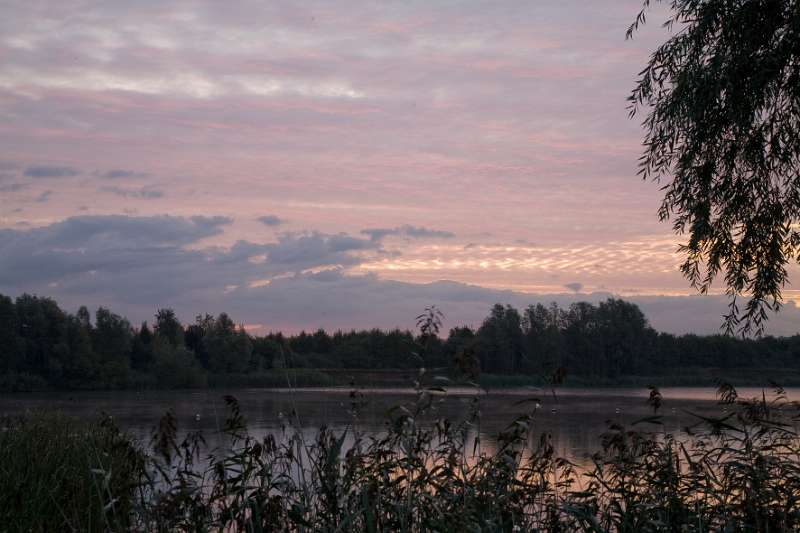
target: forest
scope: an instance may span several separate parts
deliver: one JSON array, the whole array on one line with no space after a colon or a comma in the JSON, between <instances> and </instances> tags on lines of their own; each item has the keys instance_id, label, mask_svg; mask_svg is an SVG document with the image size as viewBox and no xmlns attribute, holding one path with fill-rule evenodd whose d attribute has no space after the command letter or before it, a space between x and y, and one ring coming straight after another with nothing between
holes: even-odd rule
<instances>
[{"instance_id":1,"label":"forest","mask_svg":"<svg viewBox=\"0 0 800 533\"><path fill-rule=\"evenodd\" d=\"M438 318L434 315L422 331L382 330L301 332L290 336L276 331L260 336L249 333L226 314L197 316L193 323L182 324L172 309L158 309L152 322L133 326L127 319L101 306L93 315L83 306L74 314L65 311L51 298L24 294L14 299L0 295L0 390L13 391L60 389L187 388L221 385L274 386L286 385L284 369L297 369L309 385L337 384L333 376L343 376L346 370L385 372L406 370L408 375L420 368L434 369L441 374L470 381L506 377L509 384L535 382L591 385L640 384L633 378L659 378L658 384L704 384L718 377L740 382L742 376L790 384L800 372L800 336L745 338L726 335L674 335L655 331L637 305L615 298L595 304L580 301L565 308L535 304L521 311L501 304L494 305L479 327L459 326L440 336Z\"/></svg>"}]
</instances>

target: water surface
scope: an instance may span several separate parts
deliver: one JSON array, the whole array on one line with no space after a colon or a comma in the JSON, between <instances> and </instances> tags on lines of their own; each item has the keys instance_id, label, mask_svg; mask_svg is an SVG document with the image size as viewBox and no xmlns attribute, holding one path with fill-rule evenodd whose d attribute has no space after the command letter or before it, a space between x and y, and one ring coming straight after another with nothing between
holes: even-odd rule
<instances>
[{"instance_id":1,"label":"water surface","mask_svg":"<svg viewBox=\"0 0 800 533\"><path fill-rule=\"evenodd\" d=\"M103 413L113 416L119 425L141 439L146 440L161 416L169 409L176 415L181 432L201 429L211 444L219 443L219 429L223 426L227 411L223 396L229 393L238 399L252 433L259 436L270 432L278 435L289 422L302 428L305 434L312 435L323 425L340 431L352 425L350 390L346 389L321 388L317 389L259 389L176 391L120 391L8 394L0 396L0 415L10 415L39 410L55 410L87 420ZM565 388L554 391L538 389L506 389L481 393L479 399L481 422L478 430L483 441L488 443L517 416L533 410L536 414L535 433L550 432L558 454L580 463L598 449L599 436L611 422L629 424L652 414L652 410L646 403L649 392L646 388L592 389ZM713 388L666 388L661 391L664 398L662 410L664 429L677 433L684 427L698 422L692 414L721 414L723 407L717 404ZM379 433L385 429L387 411L393 406L414 401L414 391L401 389L362 389L364 403L358 419L359 428L368 433ZM435 410L427 416L428 422L442 416L458 421L468 415L475 390L456 388L437 398ZM761 396L761 389L741 388L738 393L744 397ZM786 389L789 400L800 400L800 389ZM539 401L520 402L527 399Z\"/></svg>"}]
</instances>

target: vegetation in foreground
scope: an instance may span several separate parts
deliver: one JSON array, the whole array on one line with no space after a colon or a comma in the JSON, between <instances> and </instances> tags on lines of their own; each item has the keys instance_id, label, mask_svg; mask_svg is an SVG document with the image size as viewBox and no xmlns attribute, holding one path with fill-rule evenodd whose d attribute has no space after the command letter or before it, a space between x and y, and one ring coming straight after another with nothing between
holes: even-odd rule
<instances>
[{"instance_id":1,"label":"vegetation in foreground","mask_svg":"<svg viewBox=\"0 0 800 533\"><path fill-rule=\"evenodd\" d=\"M9 531L273 531L277 532L392 531L616 531L796 531L800 526L800 438L794 429L800 406L787 400L779 387L770 398L739 399L733 386L720 386L719 398L725 413L717 418L697 417L697 424L674 436L664 431L658 411L663 401L658 389L652 388L649 401L655 414L628 427L610 424L588 466L580 467L555 454L548 434L536 435L536 400L529 399L530 412L516 419L494 441L481 441L478 397L464 420L453 421L436 418L443 389L419 385L414 399L387 412L386 432L368 437L359 431L358 412L364 396L355 391L351 394L352 424L339 432L324 427L311 440L288 419L279 437L250 435L235 398L226 397L231 412L222 431L226 441L219 449L207 450L202 434L182 434L169 412L160 422L147 449L124 436L107 420L88 426L73 420L43 415L5 421L0 436L3 481L0 485L0 523Z\"/></svg>"},{"instance_id":2,"label":"vegetation in foreground","mask_svg":"<svg viewBox=\"0 0 800 533\"><path fill-rule=\"evenodd\" d=\"M93 316L83 307L75 315L65 312L51 299L22 294L15 301L0 295L0 391L59 389L86 389L232 387L342 386L352 382L365 386L406 386L417 368L424 367L453 378L463 374L487 387L543 384L559 371L564 385L712 384L712 376L742 385L752 384L754 373L789 384L800 383L800 337L745 339L722 336L673 335L655 332L637 305L613 298L595 305L581 301L565 309L555 306L532 305L521 312L509 306L495 305L479 327L453 327L448 334L380 330L301 333L291 336L276 332L260 336L248 333L225 314L199 316L194 324L182 324L171 309L158 310L152 329L146 322L136 329L124 318L101 307Z\"/></svg>"},{"instance_id":3,"label":"vegetation in foreground","mask_svg":"<svg viewBox=\"0 0 800 533\"><path fill-rule=\"evenodd\" d=\"M116 529L123 529L133 517L135 495L139 489L146 458L139 446L123 433L107 417L89 425L57 414L40 412L19 418L8 418L0 423L0 530L5 531L104 531L109 523L113 523Z\"/></svg>"}]
</instances>

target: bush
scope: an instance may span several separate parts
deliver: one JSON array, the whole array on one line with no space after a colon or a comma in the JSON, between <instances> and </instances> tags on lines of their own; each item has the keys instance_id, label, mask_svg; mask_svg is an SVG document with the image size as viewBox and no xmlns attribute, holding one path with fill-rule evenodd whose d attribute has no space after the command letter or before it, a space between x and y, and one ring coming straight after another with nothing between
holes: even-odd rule
<instances>
[{"instance_id":1,"label":"bush","mask_svg":"<svg viewBox=\"0 0 800 533\"><path fill-rule=\"evenodd\" d=\"M106 417L97 423L86 424L58 415L38 413L19 418L7 418L0 421L0 521L3 531L13 532L122 530L128 526L132 516L134 494L142 479L145 458L139 448Z\"/></svg>"}]
</instances>

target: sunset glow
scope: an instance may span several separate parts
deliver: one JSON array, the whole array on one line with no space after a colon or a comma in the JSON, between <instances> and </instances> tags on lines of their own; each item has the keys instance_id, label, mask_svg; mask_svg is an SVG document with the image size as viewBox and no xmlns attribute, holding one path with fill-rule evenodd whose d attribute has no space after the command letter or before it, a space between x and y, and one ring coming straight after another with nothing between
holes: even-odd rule
<instances>
[{"instance_id":1,"label":"sunset glow","mask_svg":"<svg viewBox=\"0 0 800 533\"><path fill-rule=\"evenodd\" d=\"M658 220L659 186L636 177L642 132L637 119L629 120L625 100L651 49L668 34L655 23L629 42L623 35L641 1L469 3L411 2L377 6L346 2L247 2L231 6L221 2L86 3L67 0L54 5L23 1L5 7L0 30L0 292L16 295L26 291L56 297L68 307L107 304L137 320L150 318L155 305L172 306L184 317L225 309L243 323L288 328L409 325L418 304L439 303L452 323L475 320L495 301L511 298L518 303L595 293L661 299L653 318L659 328L676 331L715 329L726 300L715 295L703 300L708 319L690 321L682 306L697 299L679 271L681 238ZM444 293L424 284L448 281ZM650 313L653 299L639 303Z\"/></svg>"}]
</instances>

